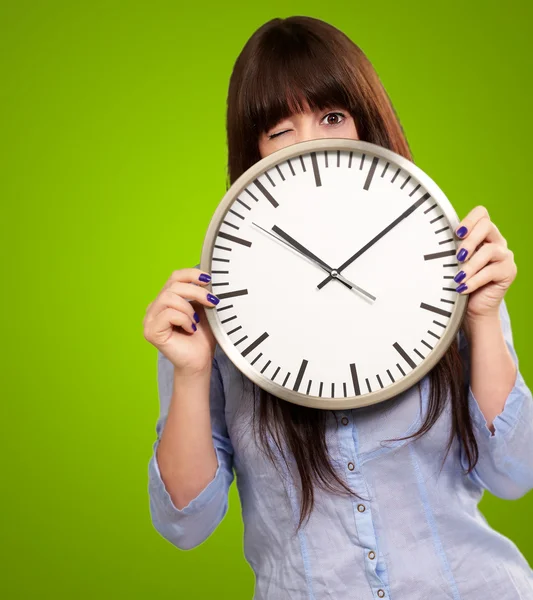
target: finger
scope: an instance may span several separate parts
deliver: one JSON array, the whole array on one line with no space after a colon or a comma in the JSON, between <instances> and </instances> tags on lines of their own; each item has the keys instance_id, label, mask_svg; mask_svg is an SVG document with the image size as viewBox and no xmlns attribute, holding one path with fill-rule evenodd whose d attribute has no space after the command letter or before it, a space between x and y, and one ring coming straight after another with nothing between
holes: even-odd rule
<instances>
[{"instance_id":1,"label":"finger","mask_svg":"<svg viewBox=\"0 0 533 600\"><path fill-rule=\"evenodd\" d=\"M482 269L491 262L501 262L505 260L510 252L510 251L498 244L485 244L463 263L459 272L455 275L454 280L457 283L463 283Z\"/></svg>"},{"instance_id":2,"label":"finger","mask_svg":"<svg viewBox=\"0 0 533 600\"><path fill-rule=\"evenodd\" d=\"M150 326L151 330L155 332L159 332L166 331L170 324L181 328L189 333L193 334L197 328L195 323L191 319L188 314L185 313L170 307L167 307L154 318Z\"/></svg>"},{"instance_id":3,"label":"finger","mask_svg":"<svg viewBox=\"0 0 533 600\"><path fill-rule=\"evenodd\" d=\"M173 292L171 288L167 288L162 290L162 291L154 303L150 312L150 317L153 318L168 307L170 307L185 313L190 317L191 321L198 323L199 321L199 317L191 303L179 295Z\"/></svg>"},{"instance_id":4,"label":"finger","mask_svg":"<svg viewBox=\"0 0 533 600\"><path fill-rule=\"evenodd\" d=\"M188 300L194 300L207 307L211 308L219 303L220 299L207 290L193 284L174 281L168 289L172 292Z\"/></svg>"},{"instance_id":5,"label":"finger","mask_svg":"<svg viewBox=\"0 0 533 600\"><path fill-rule=\"evenodd\" d=\"M507 261L503 261L499 262L494 262L490 263L468 279L465 279L456 289L457 292L461 294L470 294L483 286L490 283L499 284L505 284L505 288L512 280L514 276L508 277L510 271L507 264Z\"/></svg>"},{"instance_id":6,"label":"finger","mask_svg":"<svg viewBox=\"0 0 533 600\"><path fill-rule=\"evenodd\" d=\"M464 239L468 235L478 221L483 218L488 218L490 219L488 211L484 206L477 206L471 210L463 220L462 219L454 231L459 238Z\"/></svg>"},{"instance_id":7,"label":"finger","mask_svg":"<svg viewBox=\"0 0 533 600\"><path fill-rule=\"evenodd\" d=\"M170 287L175 282L193 283L197 285L207 285L211 280L211 275L197 268L186 268L173 271L171 275L165 284L164 288Z\"/></svg>"},{"instance_id":8,"label":"finger","mask_svg":"<svg viewBox=\"0 0 533 600\"><path fill-rule=\"evenodd\" d=\"M467 257L471 257L481 245L488 243L499 244L503 238L495 226L488 217L483 217L479 220L478 220L472 229L464 238L457 252L457 259L462 263ZM506 246L506 244L501 245Z\"/></svg>"}]
</instances>

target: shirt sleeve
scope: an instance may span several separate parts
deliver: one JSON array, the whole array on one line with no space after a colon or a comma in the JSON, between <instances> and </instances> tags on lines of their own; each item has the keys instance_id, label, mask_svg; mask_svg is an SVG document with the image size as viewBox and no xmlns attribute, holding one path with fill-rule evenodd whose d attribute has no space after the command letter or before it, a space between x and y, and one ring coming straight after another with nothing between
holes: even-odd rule
<instances>
[{"instance_id":1,"label":"shirt sleeve","mask_svg":"<svg viewBox=\"0 0 533 600\"><path fill-rule=\"evenodd\" d=\"M479 460L468 476L477 485L502 499L519 499L533 488L533 402L532 395L520 371L517 355L514 348L509 314L503 299L500 305L500 317L505 340L517 367L517 373L513 388L506 399L503 411L493 419L494 434L489 428L470 386L470 368L469 345L461 333L460 350L466 369L466 380L468 387L468 403L474 431L479 450ZM466 470L469 465L461 445L461 464Z\"/></svg>"},{"instance_id":2,"label":"shirt sleeve","mask_svg":"<svg viewBox=\"0 0 533 600\"><path fill-rule=\"evenodd\" d=\"M213 359L210 389L210 409L212 434L218 465L214 477L198 495L190 501L188 505L179 509L174 505L162 479L157 460L156 452L167 417L172 391L174 366L158 349L157 368L158 391L160 406L160 414L156 424L157 438L153 445L153 451L148 466L148 480L149 504L152 523L161 536L180 549L187 550L195 547L207 539L216 528L226 514L228 506L228 491L234 477L233 468L233 448L228 435L224 412L225 401L222 379L217 360Z\"/></svg>"}]
</instances>

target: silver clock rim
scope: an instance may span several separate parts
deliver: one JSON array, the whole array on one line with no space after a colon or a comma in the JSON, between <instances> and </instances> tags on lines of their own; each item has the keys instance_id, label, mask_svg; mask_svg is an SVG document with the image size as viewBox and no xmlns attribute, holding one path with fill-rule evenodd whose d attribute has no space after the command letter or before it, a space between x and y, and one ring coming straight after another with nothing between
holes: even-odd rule
<instances>
[{"instance_id":1,"label":"silver clock rim","mask_svg":"<svg viewBox=\"0 0 533 600\"><path fill-rule=\"evenodd\" d=\"M407 390L424 378L443 356L456 336L465 314L468 299L466 295L457 294L450 319L444 333L427 357L414 369L399 380L384 388L359 395L340 398L323 398L309 395L286 388L272 381L257 371L240 353L223 330L215 308L205 310L208 322L217 343L238 370L258 386L281 399L307 407L331 410L344 410L372 405L389 399ZM222 198L212 217L205 236L202 248L200 267L205 272L210 272L212 254L217 233L225 215L236 198L254 179L277 164L299 155L326 150L359 151L367 152L393 162L418 180L437 203L454 229L459 221L456 211L444 193L429 175L408 159L386 148L369 142L344 138L323 138L296 143L275 152L255 163L234 182ZM211 284L206 287L212 292Z\"/></svg>"}]
</instances>

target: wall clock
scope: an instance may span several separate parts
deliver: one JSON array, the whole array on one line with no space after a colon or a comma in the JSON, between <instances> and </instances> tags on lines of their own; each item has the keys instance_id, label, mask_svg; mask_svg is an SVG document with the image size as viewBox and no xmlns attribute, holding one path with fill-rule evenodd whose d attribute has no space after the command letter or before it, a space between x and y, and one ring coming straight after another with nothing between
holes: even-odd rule
<instances>
[{"instance_id":1,"label":"wall clock","mask_svg":"<svg viewBox=\"0 0 533 600\"><path fill-rule=\"evenodd\" d=\"M437 363L454 339L466 310L467 296L456 293L453 278L459 268L456 257L458 241L453 234L459 220L449 200L432 179L411 161L381 146L357 140L330 138L293 144L262 159L245 172L224 195L211 220L203 244L200 268L212 275L209 290L221 300L217 306L205 312L217 342L235 366L254 383L282 399L310 407L326 409L349 409L384 401L414 385Z\"/></svg>"}]
</instances>

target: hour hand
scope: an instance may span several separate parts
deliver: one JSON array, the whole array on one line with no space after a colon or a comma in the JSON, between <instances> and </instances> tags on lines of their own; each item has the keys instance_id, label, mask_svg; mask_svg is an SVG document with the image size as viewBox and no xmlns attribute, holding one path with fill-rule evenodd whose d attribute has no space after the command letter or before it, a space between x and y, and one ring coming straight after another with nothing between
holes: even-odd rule
<instances>
[{"instance_id":1,"label":"hour hand","mask_svg":"<svg viewBox=\"0 0 533 600\"><path fill-rule=\"evenodd\" d=\"M347 279L335 271L326 263L276 225L272 226L272 231L276 233L276 235L274 235L269 231L255 223L252 224L257 227L277 240L283 242L294 250L298 251L302 255L310 260L319 266L330 275L337 279L347 287L355 290L372 300L376 300L376 297Z\"/></svg>"}]
</instances>

